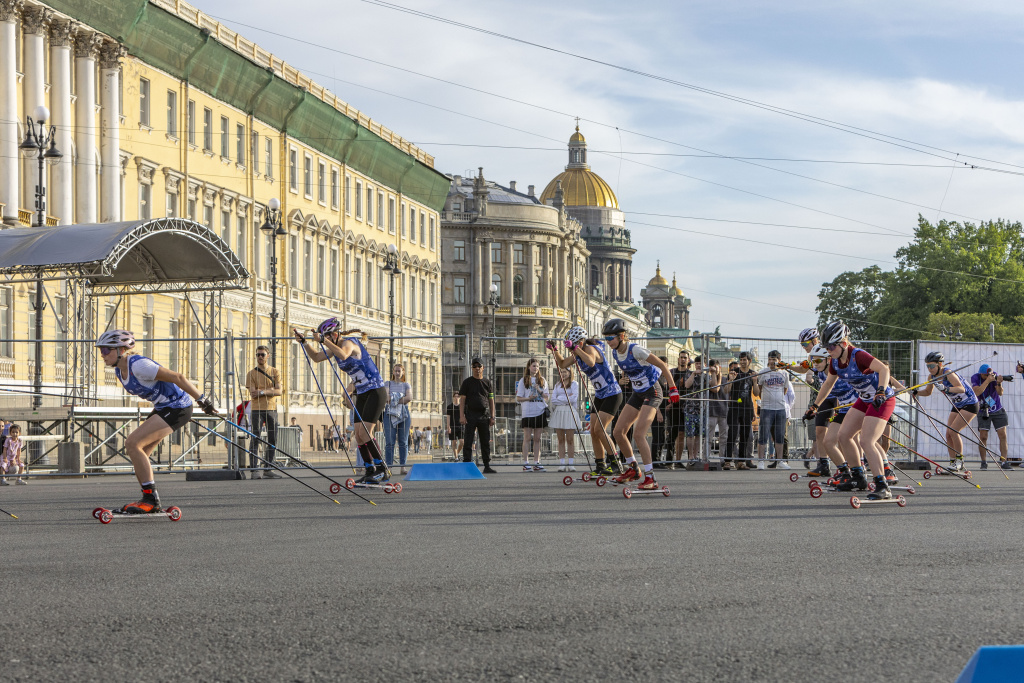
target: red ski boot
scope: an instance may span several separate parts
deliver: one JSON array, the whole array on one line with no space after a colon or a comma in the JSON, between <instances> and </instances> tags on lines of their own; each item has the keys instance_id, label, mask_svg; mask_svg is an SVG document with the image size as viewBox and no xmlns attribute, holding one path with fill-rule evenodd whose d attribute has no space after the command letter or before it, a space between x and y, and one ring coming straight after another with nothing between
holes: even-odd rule
<instances>
[{"instance_id":1,"label":"red ski boot","mask_svg":"<svg viewBox=\"0 0 1024 683\"><path fill-rule=\"evenodd\" d=\"M624 471L619 475L611 479L616 483L623 484L640 479L640 474L636 462L631 462L626 464Z\"/></svg>"}]
</instances>

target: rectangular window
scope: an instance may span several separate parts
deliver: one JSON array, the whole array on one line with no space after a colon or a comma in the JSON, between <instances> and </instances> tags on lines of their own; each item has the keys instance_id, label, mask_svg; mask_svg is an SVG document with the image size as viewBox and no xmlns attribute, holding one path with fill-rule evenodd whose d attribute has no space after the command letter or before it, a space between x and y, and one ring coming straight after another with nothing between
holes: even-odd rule
<instances>
[{"instance_id":1,"label":"rectangular window","mask_svg":"<svg viewBox=\"0 0 1024 683\"><path fill-rule=\"evenodd\" d=\"M420 240L420 244L426 246L426 233L425 220L426 216L424 212L421 211L419 215Z\"/></svg>"},{"instance_id":2,"label":"rectangular window","mask_svg":"<svg viewBox=\"0 0 1024 683\"><path fill-rule=\"evenodd\" d=\"M303 259L304 257L303 269L303 288L307 291L312 291L312 280L311 276L312 260L312 242L308 239L304 240Z\"/></svg>"},{"instance_id":3,"label":"rectangular window","mask_svg":"<svg viewBox=\"0 0 1024 683\"><path fill-rule=\"evenodd\" d=\"M238 165L244 166L246 162L245 141L246 137L244 124L236 124L236 160Z\"/></svg>"},{"instance_id":4,"label":"rectangular window","mask_svg":"<svg viewBox=\"0 0 1024 683\"><path fill-rule=\"evenodd\" d=\"M361 265L362 261L359 257L354 260L353 281L353 295L350 299L358 305L362 303L362 297L361 293L362 289L362 270Z\"/></svg>"},{"instance_id":5,"label":"rectangular window","mask_svg":"<svg viewBox=\"0 0 1024 683\"><path fill-rule=\"evenodd\" d=\"M178 217L178 197L176 193L166 192L166 217Z\"/></svg>"},{"instance_id":6,"label":"rectangular window","mask_svg":"<svg viewBox=\"0 0 1024 683\"><path fill-rule=\"evenodd\" d=\"M220 156L225 159L229 158L230 141L229 134L229 119L223 115L220 119L220 133L221 137L220 152Z\"/></svg>"},{"instance_id":7,"label":"rectangular window","mask_svg":"<svg viewBox=\"0 0 1024 683\"><path fill-rule=\"evenodd\" d=\"M326 165L322 162L318 162L318 194L317 198L320 203L326 203Z\"/></svg>"},{"instance_id":8,"label":"rectangular window","mask_svg":"<svg viewBox=\"0 0 1024 683\"><path fill-rule=\"evenodd\" d=\"M332 168L331 173L331 205L333 209L337 210L339 206L339 175L338 170Z\"/></svg>"},{"instance_id":9,"label":"rectangular window","mask_svg":"<svg viewBox=\"0 0 1024 683\"><path fill-rule=\"evenodd\" d=\"M298 257L298 240L296 236L293 235L289 237L289 260L288 265L289 269L288 276L289 282L292 287L298 287L298 279L297 275L298 271L297 265Z\"/></svg>"},{"instance_id":10,"label":"rectangular window","mask_svg":"<svg viewBox=\"0 0 1024 683\"><path fill-rule=\"evenodd\" d=\"M429 247L431 251L435 250L435 219L432 215L429 220Z\"/></svg>"},{"instance_id":11,"label":"rectangular window","mask_svg":"<svg viewBox=\"0 0 1024 683\"><path fill-rule=\"evenodd\" d=\"M338 249L332 246L330 256L330 295L333 299L338 297Z\"/></svg>"},{"instance_id":12,"label":"rectangular window","mask_svg":"<svg viewBox=\"0 0 1024 683\"><path fill-rule=\"evenodd\" d=\"M254 129L250 134L250 155L254 172L259 173L259 160L260 156L259 141L259 134Z\"/></svg>"},{"instance_id":13,"label":"rectangular window","mask_svg":"<svg viewBox=\"0 0 1024 683\"><path fill-rule=\"evenodd\" d=\"M520 243L513 243L513 264L525 264L524 252L524 244Z\"/></svg>"},{"instance_id":14,"label":"rectangular window","mask_svg":"<svg viewBox=\"0 0 1024 683\"><path fill-rule=\"evenodd\" d=\"M212 153L213 151L213 111L209 108L204 108L204 125L203 150Z\"/></svg>"},{"instance_id":15,"label":"rectangular window","mask_svg":"<svg viewBox=\"0 0 1024 683\"><path fill-rule=\"evenodd\" d=\"M426 319L427 313L426 295L427 293L426 284L426 280L420 280L420 305L419 310L422 318Z\"/></svg>"},{"instance_id":16,"label":"rectangular window","mask_svg":"<svg viewBox=\"0 0 1024 683\"><path fill-rule=\"evenodd\" d=\"M140 106L139 123L143 126L150 127L150 83L148 79L140 78L139 94L140 98Z\"/></svg>"},{"instance_id":17,"label":"rectangular window","mask_svg":"<svg viewBox=\"0 0 1024 683\"><path fill-rule=\"evenodd\" d=\"M167 135L174 138L178 138L177 116L178 118L177 107L177 93L172 90L167 90Z\"/></svg>"},{"instance_id":18,"label":"rectangular window","mask_svg":"<svg viewBox=\"0 0 1024 683\"><path fill-rule=\"evenodd\" d=\"M308 155L304 155L304 193L307 198L312 198L313 194L313 159Z\"/></svg>"},{"instance_id":19,"label":"rectangular window","mask_svg":"<svg viewBox=\"0 0 1024 683\"><path fill-rule=\"evenodd\" d=\"M453 245L453 257L455 261L465 262L466 258L465 240L454 240Z\"/></svg>"},{"instance_id":20,"label":"rectangular window","mask_svg":"<svg viewBox=\"0 0 1024 683\"><path fill-rule=\"evenodd\" d=\"M173 372L179 372L179 343L176 341L179 337L179 321L173 319L169 321L169 338L171 339L167 359L167 368Z\"/></svg>"},{"instance_id":21,"label":"rectangular window","mask_svg":"<svg viewBox=\"0 0 1024 683\"><path fill-rule=\"evenodd\" d=\"M351 301L356 301L351 297L352 293L351 281L352 271L352 258L351 253L345 254L344 260L345 264L344 277L345 294L347 299Z\"/></svg>"},{"instance_id":22,"label":"rectangular window","mask_svg":"<svg viewBox=\"0 0 1024 683\"><path fill-rule=\"evenodd\" d=\"M366 222L371 225L373 224L373 209L374 195L372 187L366 187Z\"/></svg>"},{"instance_id":23,"label":"rectangular window","mask_svg":"<svg viewBox=\"0 0 1024 683\"><path fill-rule=\"evenodd\" d=\"M374 275L373 273L374 265L372 261L368 259L366 263L366 289L365 293L366 297L365 305L369 307L373 305L373 287Z\"/></svg>"},{"instance_id":24,"label":"rectangular window","mask_svg":"<svg viewBox=\"0 0 1024 683\"><path fill-rule=\"evenodd\" d=\"M395 234L395 208L396 210L395 200L393 197L389 197L388 202L388 230L391 235Z\"/></svg>"},{"instance_id":25,"label":"rectangular window","mask_svg":"<svg viewBox=\"0 0 1024 683\"><path fill-rule=\"evenodd\" d=\"M214 226L214 210L212 206L204 205L204 213L203 211L204 225L212 230Z\"/></svg>"},{"instance_id":26,"label":"rectangular window","mask_svg":"<svg viewBox=\"0 0 1024 683\"><path fill-rule=\"evenodd\" d=\"M344 181L344 208L347 215L351 215L351 206L352 202L351 191L352 180L350 176L346 174Z\"/></svg>"},{"instance_id":27,"label":"rectangular window","mask_svg":"<svg viewBox=\"0 0 1024 683\"><path fill-rule=\"evenodd\" d=\"M196 200L190 198L187 202L187 217L191 220L196 220Z\"/></svg>"},{"instance_id":28,"label":"rectangular window","mask_svg":"<svg viewBox=\"0 0 1024 683\"><path fill-rule=\"evenodd\" d=\"M400 231L402 238L405 238L406 232L406 225L405 210L406 206L404 202L400 205L399 214Z\"/></svg>"},{"instance_id":29,"label":"rectangular window","mask_svg":"<svg viewBox=\"0 0 1024 683\"><path fill-rule=\"evenodd\" d=\"M154 332L155 324L153 315L143 315L143 332L142 355L152 358L154 344L153 340L155 335Z\"/></svg>"},{"instance_id":30,"label":"rectangular window","mask_svg":"<svg viewBox=\"0 0 1024 683\"><path fill-rule=\"evenodd\" d=\"M140 183L139 188L139 213L138 213L140 220L145 220L151 218L151 185L143 183Z\"/></svg>"},{"instance_id":31,"label":"rectangular window","mask_svg":"<svg viewBox=\"0 0 1024 683\"><path fill-rule=\"evenodd\" d=\"M189 99L187 105L187 110L188 142L191 146L196 146L196 112L194 100Z\"/></svg>"},{"instance_id":32,"label":"rectangular window","mask_svg":"<svg viewBox=\"0 0 1024 683\"><path fill-rule=\"evenodd\" d=\"M317 292L320 296L326 294L325 271L325 245L321 244L318 244L317 249Z\"/></svg>"},{"instance_id":33,"label":"rectangular window","mask_svg":"<svg viewBox=\"0 0 1024 683\"><path fill-rule=\"evenodd\" d=\"M252 273L254 278L258 278L259 276L261 265L261 245L260 243L263 238L263 232L254 222L253 227L253 235L252 239L253 249L253 264ZM254 213L254 219L257 214Z\"/></svg>"},{"instance_id":34,"label":"rectangular window","mask_svg":"<svg viewBox=\"0 0 1024 683\"><path fill-rule=\"evenodd\" d=\"M436 324L437 320L437 309L436 286L436 282L430 282L430 316L429 321Z\"/></svg>"},{"instance_id":35,"label":"rectangular window","mask_svg":"<svg viewBox=\"0 0 1024 683\"><path fill-rule=\"evenodd\" d=\"M265 235L264 238L266 259L265 257L265 279L271 279L274 277L272 271L276 266L275 242L269 235Z\"/></svg>"},{"instance_id":36,"label":"rectangular window","mask_svg":"<svg viewBox=\"0 0 1024 683\"><path fill-rule=\"evenodd\" d=\"M502 244L497 242L491 242L491 259L492 263L502 263Z\"/></svg>"},{"instance_id":37,"label":"rectangular window","mask_svg":"<svg viewBox=\"0 0 1024 683\"><path fill-rule=\"evenodd\" d=\"M247 229L247 216L243 215L236 216L236 242L235 253L242 264L246 266L246 246L248 242Z\"/></svg>"},{"instance_id":38,"label":"rectangular window","mask_svg":"<svg viewBox=\"0 0 1024 683\"><path fill-rule=\"evenodd\" d=\"M409 298L410 300L409 317L415 318L417 314L416 303L417 303L416 290L416 285L417 279L414 277L409 277Z\"/></svg>"},{"instance_id":39,"label":"rectangular window","mask_svg":"<svg viewBox=\"0 0 1024 683\"><path fill-rule=\"evenodd\" d=\"M409 240L414 243L415 243L417 239L416 222L416 212L414 208L410 210L410 223Z\"/></svg>"},{"instance_id":40,"label":"rectangular window","mask_svg":"<svg viewBox=\"0 0 1024 683\"><path fill-rule=\"evenodd\" d=\"M377 197L377 214L378 227L383 230L384 228L384 195L382 192L378 192Z\"/></svg>"},{"instance_id":41,"label":"rectangular window","mask_svg":"<svg viewBox=\"0 0 1024 683\"><path fill-rule=\"evenodd\" d=\"M529 330L528 326L521 325L516 327L517 345L517 353L521 353L525 354L530 352L529 345L529 340L524 338L529 337Z\"/></svg>"},{"instance_id":42,"label":"rectangular window","mask_svg":"<svg viewBox=\"0 0 1024 683\"><path fill-rule=\"evenodd\" d=\"M355 189L355 218L361 220L362 218L362 183L356 180Z\"/></svg>"},{"instance_id":43,"label":"rectangular window","mask_svg":"<svg viewBox=\"0 0 1024 683\"><path fill-rule=\"evenodd\" d=\"M465 352L467 343L466 334L466 325L462 324L454 324L453 334L455 335L454 344L454 350L457 352Z\"/></svg>"},{"instance_id":44,"label":"rectangular window","mask_svg":"<svg viewBox=\"0 0 1024 683\"><path fill-rule=\"evenodd\" d=\"M384 274L383 269L378 270L377 293L377 309L383 311L385 306L384 301Z\"/></svg>"},{"instance_id":45,"label":"rectangular window","mask_svg":"<svg viewBox=\"0 0 1024 683\"><path fill-rule=\"evenodd\" d=\"M298 173L297 162L297 151L294 149L289 149L289 183L291 191L297 192Z\"/></svg>"},{"instance_id":46,"label":"rectangular window","mask_svg":"<svg viewBox=\"0 0 1024 683\"><path fill-rule=\"evenodd\" d=\"M7 357L13 357L13 346L11 334L13 313L12 310L12 288L0 288L0 356Z\"/></svg>"},{"instance_id":47,"label":"rectangular window","mask_svg":"<svg viewBox=\"0 0 1024 683\"><path fill-rule=\"evenodd\" d=\"M268 136L265 140L265 169L264 174L269 178L273 178L273 140Z\"/></svg>"},{"instance_id":48,"label":"rectangular window","mask_svg":"<svg viewBox=\"0 0 1024 683\"><path fill-rule=\"evenodd\" d=\"M231 243L230 236L232 230L231 217L231 212L228 210L222 210L222 225L221 236L225 243L230 248Z\"/></svg>"}]
</instances>

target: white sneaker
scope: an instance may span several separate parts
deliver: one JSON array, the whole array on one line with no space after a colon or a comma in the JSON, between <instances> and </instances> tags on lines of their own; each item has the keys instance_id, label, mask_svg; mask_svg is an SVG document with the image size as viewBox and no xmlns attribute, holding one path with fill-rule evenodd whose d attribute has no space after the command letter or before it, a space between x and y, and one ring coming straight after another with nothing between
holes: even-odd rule
<instances>
[{"instance_id":1,"label":"white sneaker","mask_svg":"<svg viewBox=\"0 0 1024 683\"><path fill-rule=\"evenodd\" d=\"M567 471L567 469L565 465L561 465L558 469L557 471L559 472L563 472Z\"/></svg>"},{"instance_id":2,"label":"white sneaker","mask_svg":"<svg viewBox=\"0 0 1024 683\"><path fill-rule=\"evenodd\" d=\"M544 466L539 463L537 463L534 467L534 471L546 471L544 467Z\"/></svg>"},{"instance_id":3,"label":"white sneaker","mask_svg":"<svg viewBox=\"0 0 1024 683\"><path fill-rule=\"evenodd\" d=\"M758 460L757 464L756 469L761 470L766 470L766 465L764 460Z\"/></svg>"},{"instance_id":4,"label":"white sneaker","mask_svg":"<svg viewBox=\"0 0 1024 683\"><path fill-rule=\"evenodd\" d=\"M4 479L0 479L0 486L8 486L10 485L8 481L7 481L5 477Z\"/></svg>"},{"instance_id":5,"label":"white sneaker","mask_svg":"<svg viewBox=\"0 0 1024 683\"><path fill-rule=\"evenodd\" d=\"M577 470L574 465L569 465L566 470L566 471L571 472L576 472Z\"/></svg>"},{"instance_id":6,"label":"white sneaker","mask_svg":"<svg viewBox=\"0 0 1024 683\"><path fill-rule=\"evenodd\" d=\"M777 468L780 469L788 470L792 469L790 465L789 465L787 461L780 461L778 464Z\"/></svg>"},{"instance_id":7,"label":"white sneaker","mask_svg":"<svg viewBox=\"0 0 1024 683\"><path fill-rule=\"evenodd\" d=\"M528 464L524 464L523 469L523 471L532 471L533 468Z\"/></svg>"},{"instance_id":8,"label":"white sneaker","mask_svg":"<svg viewBox=\"0 0 1024 683\"><path fill-rule=\"evenodd\" d=\"M28 482L26 480L22 479L17 479L15 483L17 484L15 485L27 485Z\"/></svg>"}]
</instances>

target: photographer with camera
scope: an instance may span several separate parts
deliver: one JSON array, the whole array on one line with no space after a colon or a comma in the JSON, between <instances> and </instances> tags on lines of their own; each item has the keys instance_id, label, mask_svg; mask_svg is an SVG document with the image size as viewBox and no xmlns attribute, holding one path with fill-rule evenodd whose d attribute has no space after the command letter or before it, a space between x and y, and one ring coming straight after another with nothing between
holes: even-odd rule
<instances>
[{"instance_id":1,"label":"photographer with camera","mask_svg":"<svg viewBox=\"0 0 1024 683\"><path fill-rule=\"evenodd\" d=\"M1002 381L1013 381L1013 375L1001 376L987 364L983 364L971 378L972 388L979 400L979 418L978 427L980 440L979 449L981 460L981 469L987 469L987 441L990 428L994 428L998 437L1000 449L1000 466L1004 469L1009 469L1007 435L1008 417L1000 399L1003 394Z\"/></svg>"}]
</instances>

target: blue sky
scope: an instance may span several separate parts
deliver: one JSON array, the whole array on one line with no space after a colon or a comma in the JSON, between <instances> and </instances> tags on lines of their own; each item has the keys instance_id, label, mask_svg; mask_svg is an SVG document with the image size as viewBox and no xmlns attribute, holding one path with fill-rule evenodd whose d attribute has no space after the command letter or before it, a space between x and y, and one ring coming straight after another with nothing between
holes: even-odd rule
<instances>
[{"instance_id":1,"label":"blue sky","mask_svg":"<svg viewBox=\"0 0 1024 683\"><path fill-rule=\"evenodd\" d=\"M813 312L821 285L841 272L879 263L884 269L914 229L918 214L962 220L1020 219L1024 176L951 169L947 161L581 60L388 9L360 0L294 0L282 16L279 2L230 0L205 3L199 7L305 72L355 106L434 155L439 171L460 174L482 166L488 179L543 187L566 163L565 145L578 115L591 150L590 165L615 189L633 234L635 295L653 274L657 258L693 301L691 326L708 332L718 324L727 335L789 338L816 319ZM1024 85L1021 81L1024 2L882 2L752 2L591 2L579 8L535 0L465 3L401 0L396 4L634 69L948 150L1024 166ZM735 161L663 155L696 153L682 145L734 156L936 165L940 167L760 161L774 171ZM317 44L540 106L529 107L339 54L300 41ZM812 230L721 222L732 220L823 228ZM824 250L845 256L828 256L787 247ZM497 149L488 145L545 149Z\"/></svg>"}]
</instances>

